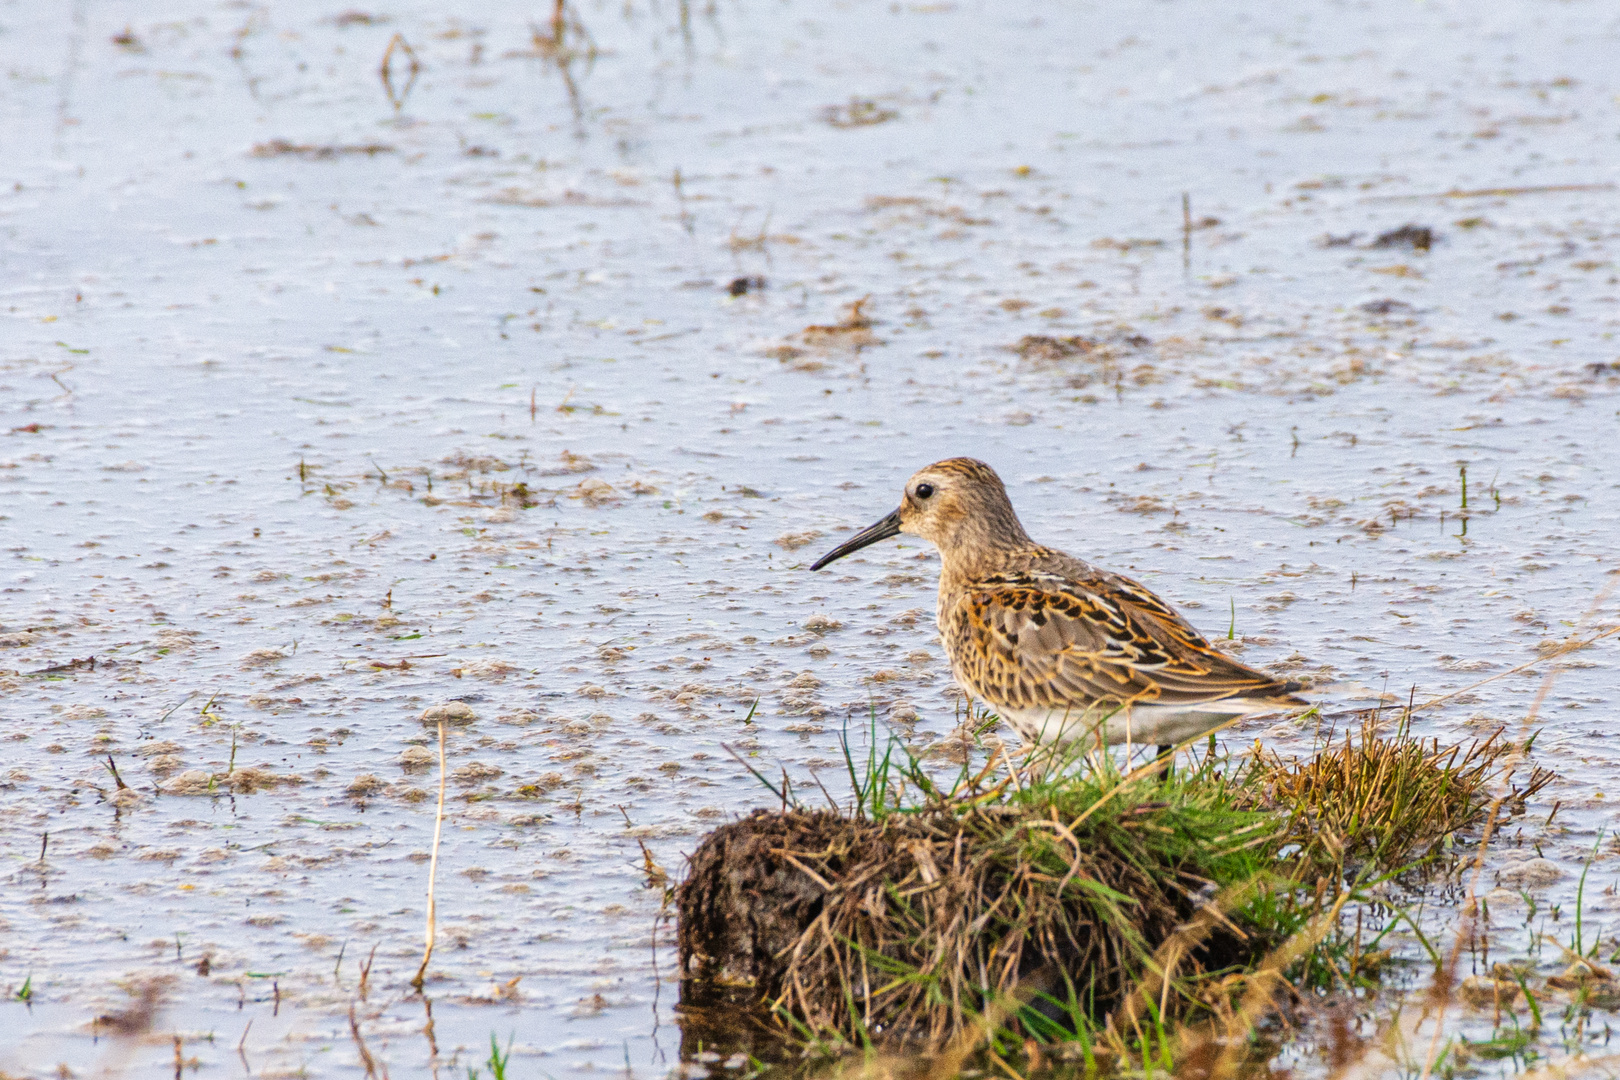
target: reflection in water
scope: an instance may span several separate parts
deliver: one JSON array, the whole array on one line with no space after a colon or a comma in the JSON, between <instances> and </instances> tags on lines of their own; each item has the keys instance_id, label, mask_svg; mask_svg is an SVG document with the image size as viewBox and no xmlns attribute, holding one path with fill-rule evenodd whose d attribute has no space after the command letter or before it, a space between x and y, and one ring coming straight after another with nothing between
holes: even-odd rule
<instances>
[{"instance_id":1,"label":"reflection in water","mask_svg":"<svg viewBox=\"0 0 1620 1080\"><path fill-rule=\"evenodd\" d=\"M389 100L396 113L401 111L417 81L421 68L417 55L401 33L396 32L391 38L384 53L379 70L379 74ZM396 84L396 74L394 65L396 54L404 59L407 66L403 85Z\"/></svg>"},{"instance_id":2,"label":"reflection in water","mask_svg":"<svg viewBox=\"0 0 1620 1080\"><path fill-rule=\"evenodd\" d=\"M582 65L581 76L588 76L594 67L598 54L596 43L580 18L576 9L566 0L554 0L552 15L544 28L534 24L530 25L533 53L556 67L564 84L574 121L576 138L586 138L584 110L575 73L575 64Z\"/></svg>"}]
</instances>

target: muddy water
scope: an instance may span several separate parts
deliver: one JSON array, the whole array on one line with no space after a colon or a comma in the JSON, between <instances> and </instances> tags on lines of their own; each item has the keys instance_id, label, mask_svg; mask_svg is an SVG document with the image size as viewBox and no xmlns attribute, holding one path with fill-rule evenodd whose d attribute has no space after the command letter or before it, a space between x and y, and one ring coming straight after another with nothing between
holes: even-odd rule
<instances>
[{"instance_id":1,"label":"muddy water","mask_svg":"<svg viewBox=\"0 0 1620 1080\"><path fill-rule=\"evenodd\" d=\"M936 457L969 452L1000 468L1036 537L1142 578L1251 660L1310 679L1330 709L1449 693L1534 660L1546 643L1613 624L1620 422L1613 13L1598 5L1379 3L1296 12L1279 5L641 4L580 5L555 34L547 13L496 3L345 11L316 4L13 4L0 10L5 67L0 523L7 556L0 626L1 1069L28 1076L173 1063L176 1046L207 1075L362 1075L349 1008L371 1053L397 1078L480 1065L495 1034L522 1072L665 1074L683 1059L669 949L652 952L659 901L643 859L675 872L706 828L772 799L726 752L839 789L839 731L873 714L946 768L960 708L930 624L933 553L897 542L809 576L810 557L892 507L905 475ZM1492 875L1539 850L1563 869L1543 900L1570 902L1579 864L1610 817L1616 643L1566 657L1540 708L1537 759L1562 776L1494 857ZM1524 719L1552 664L1481 685L1420 716L1424 732L1455 740ZM422 711L452 700L472 712L447 738L448 791L427 1002L407 990L420 956L437 779L436 736ZM114 1013L139 1029L142 994L163 1004L147 1035L111 1039ZM1233 737L1304 749L1313 733L1261 726ZM1591 882L1614 883L1606 848Z\"/></svg>"}]
</instances>

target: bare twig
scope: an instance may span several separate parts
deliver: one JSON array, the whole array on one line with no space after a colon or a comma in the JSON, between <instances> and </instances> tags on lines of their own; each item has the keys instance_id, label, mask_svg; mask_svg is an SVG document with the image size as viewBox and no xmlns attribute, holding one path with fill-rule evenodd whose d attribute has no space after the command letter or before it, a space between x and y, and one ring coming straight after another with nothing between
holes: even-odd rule
<instances>
[{"instance_id":1,"label":"bare twig","mask_svg":"<svg viewBox=\"0 0 1620 1080\"><path fill-rule=\"evenodd\" d=\"M366 961L361 967L358 992L361 1002L366 1001L368 992L368 982L373 960L379 944L374 944Z\"/></svg>"},{"instance_id":2,"label":"bare twig","mask_svg":"<svg viewBox=\"0 0 1620 1080\"><path fill-rule=\"evenodd\" d=\"M1454 188L1447 191L1417 194L1370 196L1360 201L1367 202L1421 200L1433 198L1455 199L1459 198L1504 197L1533 194L1612 191L1616 186L1612 183L1590 183L1508 187L1466 190Z\"/></svg>"}]
</instances>

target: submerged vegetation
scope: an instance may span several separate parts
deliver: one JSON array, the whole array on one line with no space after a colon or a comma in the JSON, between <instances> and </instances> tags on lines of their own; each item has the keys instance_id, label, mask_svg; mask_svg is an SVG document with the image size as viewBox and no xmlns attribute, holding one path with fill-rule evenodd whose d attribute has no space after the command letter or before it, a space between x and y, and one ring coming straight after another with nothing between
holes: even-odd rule
<instances>
[{"instance_id":1,"label":"submerged vegetation","mask_svg":"<svg viewBox=\"0 0 1620 1080\"><path fill-rule=\"evenodd\" d=\"M783 1046L816 1055L855 1049L931 1062L931 1075L953 1075L972 1054L1003 1075L1046 1065L1092 1071L1233 1070L1255 1055L1255 1026L1288 1000L1374 989L1390 956L1383 938L1405 918L1390 899L1396 891L1466 867L1468 846L1553 778L1538 767L1514 775L1528 747L1494 734L1461 748L1414 739L1400 725L1387 735L1372 717L1302 761L1260 750L1241 758L1207 751L1175 771L1150 763L1127 771L1106 753L1076 761L1009 763L1001 756L942 785L892 739L861 766L847 753L854 796L849 806L813 809L799 804L791 787L770 785L783 804L715 830L692 856L688 877L677 892L684 999L696 1008L718 995L754 1006L758 1026ZM1383 913L1383 931L1362 925L1367 912Z\"/></svg>"}]
</instances>

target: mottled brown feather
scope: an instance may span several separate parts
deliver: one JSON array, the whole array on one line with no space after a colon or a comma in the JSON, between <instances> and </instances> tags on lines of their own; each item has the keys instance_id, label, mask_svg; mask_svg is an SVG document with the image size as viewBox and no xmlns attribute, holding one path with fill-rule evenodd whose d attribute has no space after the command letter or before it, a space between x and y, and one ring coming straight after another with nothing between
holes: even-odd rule
<instances>
[{"instance_id":1,"label":"mottled brown feather","mask_svg":"<svg viewBox=\"0 0 1620 1080\"><path fill-rule=\"evenodd\" d=\"M899 511L885 522L898 521L898 529L935 542L942 559L938 601L938 625L958 683L967 691L996 709L1075 711L1142 706L1195 707L1227 701L1236 712L1252 712L1274 703L1280 709L1306 704L1292 693L1297 687L1232 659L1217 650L1173 608L1141 584L1032 541L1017 518L1001 480L989 466L970 458L954 458L928 466L909 479ZM882 537L864 534L826 557L819 565Z\"/></svg>"},{"instance_id":2,"label":"mottled brown feather","mask_svg":"<svg viewBox=\"0 0 1620 1080\"><path fill-rule=\"evenodd\" d=\"M1018 709L1084 707L1101 704L1191 705L1233 698L1279 698L1279 707L1297 703L1288 684L1233 660L1219 652L1159 598L1132 580L1096 569L1042 548L1027 568L1010 568L940 589L939 626L958 679L964 687L994 706ZM1069 564L1061 574L1037 565L1060 560Z\"/></svg>"}]
</instances>

